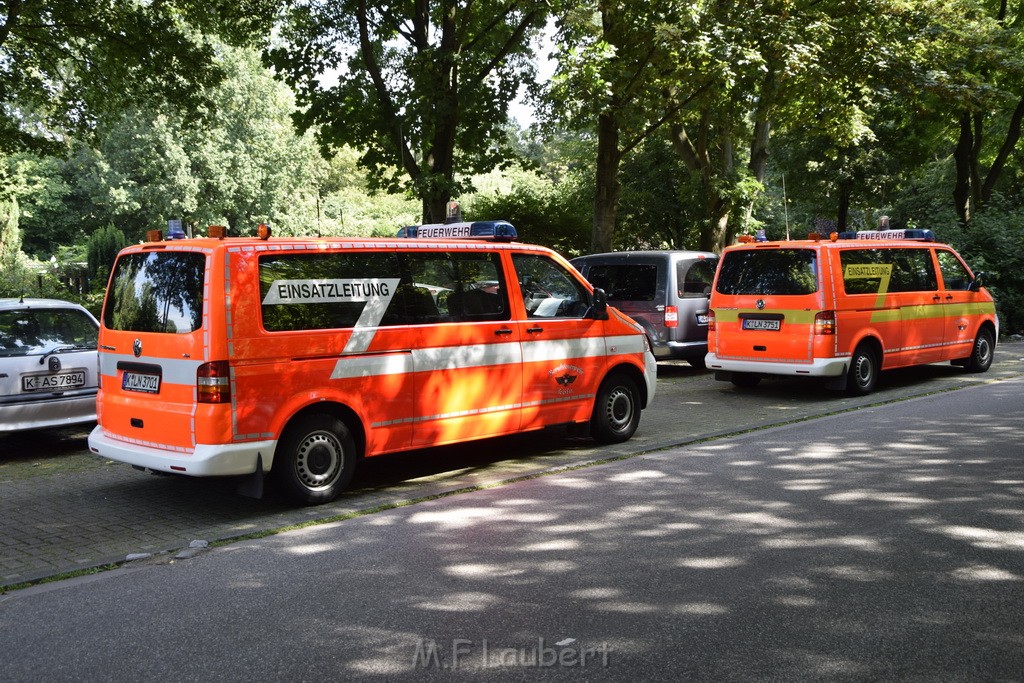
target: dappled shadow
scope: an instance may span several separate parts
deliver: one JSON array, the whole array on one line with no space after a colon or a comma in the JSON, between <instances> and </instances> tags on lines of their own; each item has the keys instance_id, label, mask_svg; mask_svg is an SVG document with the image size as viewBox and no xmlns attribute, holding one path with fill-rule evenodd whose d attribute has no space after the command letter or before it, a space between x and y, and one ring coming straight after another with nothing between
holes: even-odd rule
<instances>
[{"instance_id":1,"label":"dappled shadow","mask_svg":"<svg viewBox=\"0 0 1024 683\"><path fill-rule=\"evenodd\" d=\"M115 583L120 599L102 614L107 621L141 621L131 640L105 640L89 631L91 597L67 591L55 598L78 637L44 645L51 658L81 663L91 651L114 661L132 661L132 653L148 653L129 670L135 674L154 673L179 663L182 651L210 677L258 677L272 661L274 676L376 680L452 678L518 680L543 675L613 680L890 679L1016 679L1024 668L1024 623L1020 620L1024 580L1024 467L1018 435L1024 430L1024 395L1020 381L1005 381L968 394L936 396L663 452L428 502L230 547L192 564L124 576ZM245 640L258 659L229 660L219 639L196 638L194 634L215 634L241 619L273 627L246 629ZM26 628L46 622L36 603L6 604L7 618ZM136 604L154 585L175 598L153 613ZM569 664L536 666L545 648L566 654ZM44 662L43 644L27 643L21 656ZM981 404L982 395L995 396L997 405Z\"/></svg>"}]
</instances>

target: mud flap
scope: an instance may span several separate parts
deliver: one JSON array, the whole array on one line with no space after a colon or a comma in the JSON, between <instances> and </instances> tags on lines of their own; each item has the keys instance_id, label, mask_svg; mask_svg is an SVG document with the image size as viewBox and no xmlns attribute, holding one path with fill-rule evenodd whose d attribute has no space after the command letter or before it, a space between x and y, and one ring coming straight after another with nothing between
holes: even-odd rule
<instances>
[{"instance_id":1,"label":"mud flap","mask_svg":"<svg viewBox=\"0 0 1024 683\"><path fill-rule=\"evenodd\" d=\"M845 391L847 387L849 372L849 368L845 365L843 372L839 375L828 379L825 385L828 390Z\"/></svg>"},{"instance_id":2,"label":"mud flap","mask_svg":"<svg viewBox=\"0 0 1024 683\"><path fill-rule=\"evenodd\" d=\"M240 479L236 490L238 494L243 496L257 499L261 499L263 494L263 483L264 477L262 455L258 453L255 472Z\"/></svg>"}]
</instances>

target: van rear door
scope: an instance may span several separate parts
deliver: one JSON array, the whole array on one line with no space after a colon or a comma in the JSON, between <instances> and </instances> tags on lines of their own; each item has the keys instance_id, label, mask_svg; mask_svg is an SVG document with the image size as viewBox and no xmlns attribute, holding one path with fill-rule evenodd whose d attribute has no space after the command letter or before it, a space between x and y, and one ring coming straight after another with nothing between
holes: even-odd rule
<instances>
[{"instance_id":1,"label":"van rear door","mask_svg":"<svg viewBox=\"0 0 1024 683\"><path fill-rule=\"evenodd\" d=\"M98 421L107 435L122 440L189 450L196 445L195 422L197 371L207 357L209 333L204 327L205 276L208 256L198 251L173 251L160 244L122 253L115 264L105 302L99 344L101 383Z\"/></svg>"},{"instance_id":2,"label":"van rear door","mask_svg":"<svg viewBox=\"0 0 1024 683\"><path fill-rule=\"evenodd\" d=\"M771 246L728 250L723 255L711 302L716 322L715 349L709 349L720 358L799 363L810 362L813 358L815 315L824 307L819 274L819 260L817 250L810 248L782 248Z\"/></svg>"}]
</instances>

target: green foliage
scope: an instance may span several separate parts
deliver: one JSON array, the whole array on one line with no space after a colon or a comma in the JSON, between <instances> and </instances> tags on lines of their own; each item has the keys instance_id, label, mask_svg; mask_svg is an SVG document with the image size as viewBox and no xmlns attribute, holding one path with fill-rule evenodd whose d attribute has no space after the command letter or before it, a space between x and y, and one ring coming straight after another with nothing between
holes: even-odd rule
<instances>
[{"instance_id":1,"label":"green foliage","mask_svg":"<svg viewBox=\"0 0 1024 683\"><path fill-rule=\"evenodd\" d=\"M268 31L275 14L277 0L172 0L168 2L52 0L45 2L7 2L0 4L0 152L29 149L63 150L66 136L89 137L97 117L145 102L154 108L171 104L183 112L196 113L208 92L203 86L217 83L223 74L217 65L212 35L232 44L243 44Z\"/></svg>"},{"instance_id":2,"label":"green foliage","mask_svg":"<svg viewBox=\"0 0 1024 683\"><path fill-rule=\"evenodd\" d=\"M349 145L362 151L361 164L369 173L370 189L412 193L423 200L425 209L442 220L445 200L469 188L460 178L494 168L508 158L503 131L510 105L522 84L531 81L533 74L527 38L543 25L547 8L538 0L520 0L510 3L487 0L471 3L426 2L414 4L384 0L369 3L345 0L335 3L297 2L288 9L278 43L267 52L267 60L297 91L300 109L295 118L302 130L315 130L325 149Z\"/></svg>"},{"instance_id":3,"label":"green foliage","mask_svg":"<svg viewBox=\"0 0 1024 683\"><path fill-rule=\"evenodd\" d=\"M123 232L111 224L92 233L87 242L87 270L90 277L94 277L98 280L105 282L119 251L129 244Z\"/></svg>"}]
</instances>

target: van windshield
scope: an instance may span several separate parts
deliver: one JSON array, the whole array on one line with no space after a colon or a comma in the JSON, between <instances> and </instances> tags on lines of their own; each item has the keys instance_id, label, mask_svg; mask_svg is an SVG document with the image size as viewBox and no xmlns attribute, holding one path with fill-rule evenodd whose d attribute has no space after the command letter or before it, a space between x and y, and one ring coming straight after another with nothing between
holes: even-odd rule
<instances>
[{"instance_id":1,"label":"van windshield","mask_svg":"<svg viewBox=\"0 0 1024 683\"><path fill-rule=\"evenodd\" d=\"M716 288L717 292L728 295L803 295L815 293L818 287L818 268L816 251L809 249L746 249L726 253L723 258Z\"/></svg>"},{"instance_id":2,"label":"van windshield","mask_svg":"<svg viewBox=\"0 0 1024 683\"><path fill-rule=\"evenodd\" d=\"M162 251L158 252L138 252L125 255L118 259L111 281L103 314L104 325L109 329L139 332L152 332L186 334L200 328L202 319L204 276L206 257L200 253Z\"/></svg>"}]
</instances>

